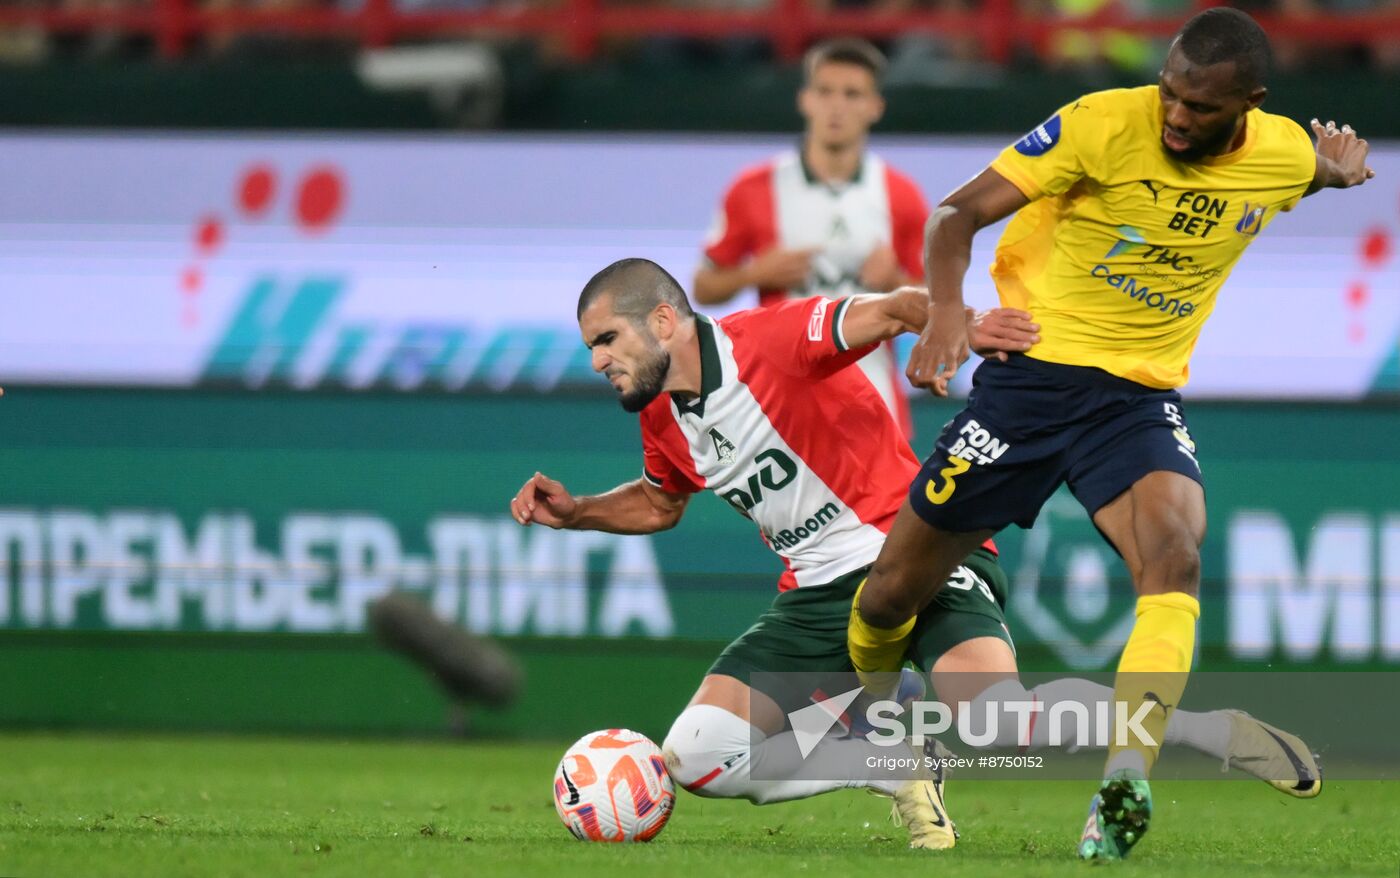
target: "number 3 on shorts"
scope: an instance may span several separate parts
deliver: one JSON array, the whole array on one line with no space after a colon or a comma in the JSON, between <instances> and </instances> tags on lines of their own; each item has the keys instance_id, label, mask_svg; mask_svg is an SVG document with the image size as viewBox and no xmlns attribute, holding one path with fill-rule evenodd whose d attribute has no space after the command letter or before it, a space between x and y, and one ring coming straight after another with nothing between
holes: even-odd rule
<instances>
[{"instance_id":1,"label":"number 3 on shorts","mask_svg":"<svg viewBox=\"0 0 1400 878\"><path fill-rule=\"evenodd\" d=\"M927 500L936 505L942 505L950 498L956 487L955 478L964 473L972 466L969 460L955 456L949 456L949 465L940 471L939 475L943 481L943 486L935 491L932 478L927 483L925 489Z\"/></svg>"}]
</instances>

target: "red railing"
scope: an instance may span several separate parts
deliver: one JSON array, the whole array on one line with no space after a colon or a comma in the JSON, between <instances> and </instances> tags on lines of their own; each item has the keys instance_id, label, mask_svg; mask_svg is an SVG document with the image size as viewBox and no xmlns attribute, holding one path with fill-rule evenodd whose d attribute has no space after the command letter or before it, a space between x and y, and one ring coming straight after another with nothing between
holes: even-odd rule
<instances>
[{"instance_id":1,"label":"red railing","mask_svg":"<svg viewBox=\"0 0 1400 878\"><path fill-rule=\"evenodd\" d=\"M0 26L34 26L57 32L115 30L152 36L163 58L183 56L193 37L204 34L287 34L344 38L369 47L382 47L407 39L476 33L556 37L565 45L571 58L583 61L596 55L602 37L665 34L694 37L757 36L770 40L780 58L793 61L815 39L844 33L876 38L915 33L975 34L987 59L1004 62L1018 44L1043 50L1058 32L1119 30L1167 37L1178 29L1185 16L1147 20L1129 15L1112 4L1092 16L1070 19L1030 15L1020 10L1016 0L984 0L976 11L879 14L850 10L822 11L811 8L805 0L772 0L769 9L752 11L684 10L661 7L611 6L601 0L565 0L551 8L408 11L397 9L392 0L365 0L362 9L352 12L334 8L275 10L202 8L198 0L147 0L148 5L125 8L87 9L0 7ZM1256 16L1272 37L1302 39L1315 46L1400 42L1400 9L1382 13L1300 18L1276 15Z\"/></svg>"}]
</instances>

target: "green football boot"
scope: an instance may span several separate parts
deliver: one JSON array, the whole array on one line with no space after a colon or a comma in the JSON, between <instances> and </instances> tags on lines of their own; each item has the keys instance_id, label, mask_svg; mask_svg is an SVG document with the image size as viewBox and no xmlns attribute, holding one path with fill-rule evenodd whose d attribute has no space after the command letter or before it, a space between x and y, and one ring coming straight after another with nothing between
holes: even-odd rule
<instances>
[{"instance_id":1,"label":"green football boot","mask_svg":"<svg viewBox=\"0 0 1400 878\"><path fill-rule=\"evenodd\" d=\"M1088 818L1078 849L1080 859L1096 861L1111 861L1124 859L1132 848L1147 831L1152 811L1151 791L1148 782L1139 772L1126 769L1115 772L1106 779L1092 800Z\"/></svg>"}]
</instances>

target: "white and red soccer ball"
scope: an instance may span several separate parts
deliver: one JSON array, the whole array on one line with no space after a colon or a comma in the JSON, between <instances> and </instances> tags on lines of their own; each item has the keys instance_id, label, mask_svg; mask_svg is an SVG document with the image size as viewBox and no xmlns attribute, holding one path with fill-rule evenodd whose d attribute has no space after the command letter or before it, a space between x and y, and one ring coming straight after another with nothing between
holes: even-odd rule
<instances>
[{"instance_id":1,"label":"white and red soccer ball","mask_svg":"<svg viewBox=\"0 0 1400 878\"><path fill-rule=\"evenodd\" d=\"M559 817L574 836L580 840L614 842L648 841L660 833L669 819L675 805L675 790L659 748L644 735L626 729L610 729L586 734L567 750L556 769L554 781L554 800Z\"/></svg>"}]
</instances>

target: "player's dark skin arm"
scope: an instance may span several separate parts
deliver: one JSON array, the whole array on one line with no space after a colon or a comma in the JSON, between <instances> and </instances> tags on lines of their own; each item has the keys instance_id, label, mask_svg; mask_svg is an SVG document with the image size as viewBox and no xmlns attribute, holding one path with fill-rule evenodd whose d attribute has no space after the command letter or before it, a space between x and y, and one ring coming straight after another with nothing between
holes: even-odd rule
<instances>
[{"instance_id":1,"label":"player's dark skin arm","mask_svg":"<svg viewBox=\"0 0 1400 878\"><path fill-rule=\"evenodd\" d=\"M575 498L560 482L536 472L510 501L511 515L522 527L537 523L556 529L590 530L621 534L649 534L673 528L681 519L691 495L666 492L641 479L621 485L603 494Z\"/></svg>"},{"instance_id":2,"label":"player's dark skin arm","mask_svg":"<svg viewBox=\"0 0 1400 878\"><path fill-rule=\"evenodd\" d=\"M943 200L930 216L925 233L925 261L930 298L927 321L913 350L906 373L914 386L926 388L940 396L947 396L949 382L968 355L970 350L964 314L963 282L970 263L971 244L976 233L1025 206L1030 201L1010 181L988 168Z\"/></svg>"},{"instance_id":3,"label":"player's dark skin arm","mask_svg":"<svg viewBox=\"0 0 1400 878\"><path fill-rule=\"evenodd\" d=\"M1366 165L1369 148L1367 141L1359 137L1350 125L1343 124L1339 129L1332 120L1324 125L1314 118L1310 123L1317 142L1317 159L1315 175L1306 193L1310 195L1325 188L1347 188L1361 184L1374 177L1374 171Z\"/></svg>"}]
</instances>

